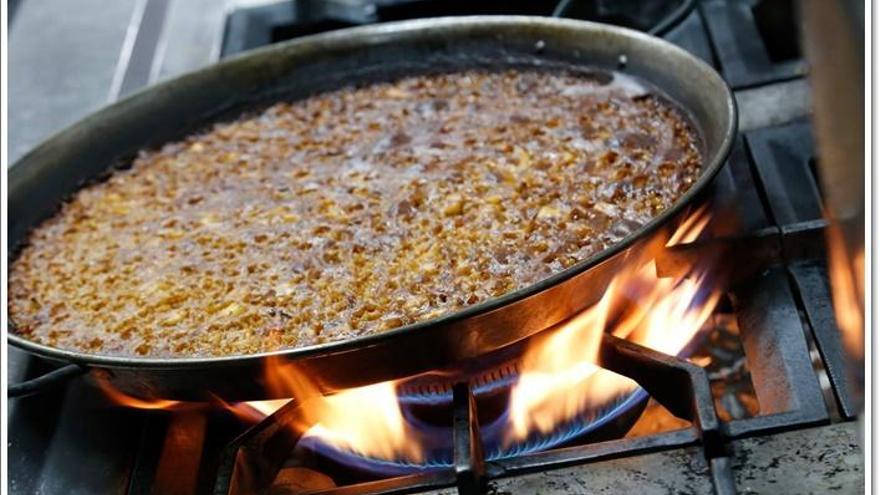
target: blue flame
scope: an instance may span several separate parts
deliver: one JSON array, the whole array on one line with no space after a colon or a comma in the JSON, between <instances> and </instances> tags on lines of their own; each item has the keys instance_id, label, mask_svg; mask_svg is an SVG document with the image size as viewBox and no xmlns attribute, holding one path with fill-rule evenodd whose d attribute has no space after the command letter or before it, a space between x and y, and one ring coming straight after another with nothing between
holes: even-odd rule
<instances>
[{"instance_id":1,"label":"blue flame","mask_svg":"<svg viewBox=\"0 0 880 495\"><path fill-rule=\"evenodd\" d=\"M508 416L506 412L490 424L481 427L481 436L486 450L486 460L491 461L538 452L558 446L595 431L618 418L647 400L648 395L641 387L630 392L596 410L589 411L560 426L548 434L534 433L524 441L502 448L502 440L508 426ZM392 460L369 457L346 451L341 451L325 444L314 438L302 439L301 445L346 465L366 471L381 473L392 476L416 473L452 467L452 428L417 424L417 430L441 445L433 449L427 448L430 453L427 460L421 463L417 463L402 459ZM419 394L405 398L418 403L443 403L443 394ZM417 419L409 418L413 422L417 423ZM492 384L491 389L498 385Z\"/></svg>"}]
</instances>

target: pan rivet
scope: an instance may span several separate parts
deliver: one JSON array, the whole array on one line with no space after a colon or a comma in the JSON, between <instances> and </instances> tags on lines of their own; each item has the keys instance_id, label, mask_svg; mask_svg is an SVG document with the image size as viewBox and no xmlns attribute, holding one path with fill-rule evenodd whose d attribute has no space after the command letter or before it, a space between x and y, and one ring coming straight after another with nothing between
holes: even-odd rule
<instances>
[{"instance_id":1,"label":"pan rivet","mask_svg":"<svg viewBox=\"0 0 880 495\"><path fill-rule=\"evenodd\" d=\"M623 69L621 68L625 68L628 62L627 56L625 54L621 54L618 58L618 68Z\"/></svg>"},{"instance_id":2,"label":"pan rivet","mask_svg":"<svg viewBox=\"0 0 880 495\"><path fill-rule=\"evenodd\" d=\"M534 44L534 49L536 53L541 53L545 50L546 44L544 40L539 40Z\"/></svg>"}]
</instances>

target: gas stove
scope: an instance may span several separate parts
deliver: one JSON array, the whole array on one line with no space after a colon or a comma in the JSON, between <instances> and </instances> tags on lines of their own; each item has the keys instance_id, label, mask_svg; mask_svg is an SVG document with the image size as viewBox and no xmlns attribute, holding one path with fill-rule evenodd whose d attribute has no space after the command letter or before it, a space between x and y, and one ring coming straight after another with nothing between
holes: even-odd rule
<instances>
[{"instance_id":1,"label":"gas stove","mask_svg":"<svg viewBox=\"0 0 880 495\"><path fill-rule=\"evenodd\" d=\"M131 0L104 12L129 26L124 30L99 29L84 37L79 29L93 11L64 21L71 44L46 48L31 32L45 18L41 7L25 2L16 11L10 34L10 121L28 129L9 135L13 159L51 131L101 104L153 82L265 44L342 27L437 15L500 14L554 15L615 23L660 35L715 66L734 90L740 110L740 135L728 162L713 184L712 203L719 212L699 240L668 248L657 260L658 271L674 272L709 252L723 252L728 261L749 268L726 285L711 318L702 326L703 339L687 359L668 356L611 336L602 337L601 366L635 380L641 386L546 433L515 444L479 441L491 437L494 418L506 413L508 392L521 370L504 355L492 360L492 366L464 379L417 378L397 385L397 396L410 415L443 428L438 453L416 462L390 462L310 443L296 427L303 405L289 402L261 412L247 405L156 408L152 403L127 403L88 380L77 380L43 394L9 402L9 493L346 493L631 493L854 493L864 491L864 463L859 444L858 405L847 384L844 353L831 304L822 191L817 176L807 69L798 40L793 2L757 0L536 2L473 2L418 0L245 1ZM53 51L62 57L77 44L96 47L90 58L96 69L90 81L61 77L65 62L26 69L36 62L14 54ZM9 382L44 373L50 365L10 348ZM46 80L29 86L16 77L16 69L41 71ZM66 83L86 85L81 94L45 92Z\"/></svg>"}]
</instances>

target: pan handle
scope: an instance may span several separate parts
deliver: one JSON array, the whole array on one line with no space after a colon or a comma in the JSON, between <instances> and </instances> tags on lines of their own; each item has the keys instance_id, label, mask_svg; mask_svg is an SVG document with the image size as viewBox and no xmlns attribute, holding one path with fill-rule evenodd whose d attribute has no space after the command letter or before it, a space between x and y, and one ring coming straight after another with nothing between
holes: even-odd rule
<instances>
[{"instance_id":1,"label":"pan handle","mask_svg":"<svg viewBox=\"0 0 880 495\"><path fill-rule=\"evenodd\" d=\"M79 364L69 364L32 379L13 384L8 385L7 394L7 398L17 398L37 394L87 372L88 368Z\"/></svg>"}]
</instances>

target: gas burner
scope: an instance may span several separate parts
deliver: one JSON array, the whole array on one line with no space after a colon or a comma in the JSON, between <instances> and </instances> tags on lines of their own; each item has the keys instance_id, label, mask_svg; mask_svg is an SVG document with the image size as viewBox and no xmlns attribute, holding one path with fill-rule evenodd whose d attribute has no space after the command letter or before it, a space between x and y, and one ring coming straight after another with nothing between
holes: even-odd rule
<instances>
[{"instance_id":1,"label":"gas burner","mask_svg":"<svg viewBox=\"0 0 880 495\"><path fill-rule=\"evenodd\" d=\"M480 415L477 419L481 434L481 441L488 461L503 459L554 448L572 441L596 441L602 439L620 437L630 429L644 409L649 395L640 387L615 398L600 406L586 410L569 421L563 422L547 433L536 432L521 440L511 442L507 439L509 419L507 407L512 387L518 380L516 365L511 363L470 379L473 397ZM426 453L423 462L414 462L403 459L381 459L330 446L313 437L301 439L298 446L353 469L390 476L395 476L453 467L453 438L454 382L431 382L429 377L420 377L399 383L397 399L407 423L407 429L417 433L410 441L422 444Z\"/></svg>"},{"instance_id":2,"label":"gas burner","mask_svg":"<svg viewBox=\"0 0 880 495\"><path fill-rule=\"evenodd\" d=\"M442 409L443 427L429 424L423 419L410 419L420 426L421 440L429 437L429 453L421 463L372 458L328 446L296 429L301 406L293 400L229 444L218 474L215 494L230 494L260 492L271 488L285 468L296 467L312 472L329 472L335 474L333 485L353 483L355 493L370 493L357 491L376 484L393 484L399 488L427 482L441 486L475 483L482 486L486 463L501 465L509 463L513 469L522 469L522 462L541 462L541 452L578 438L580 446L554 451L560 453L571 451L571 460L583 455L583 451L603 450L603 442L621 437L643 412L649 393L638 388L597 408L585 411L571 421L561 424L548 434L534 433L523 441L504 446L502 442L506 412L487 423L481 421L481 406L489 404L477 388L461 381L453 386L451 396L441 393L431 399L431 404ZM707 375L701 368L684 360L667 356L607 334L603 338L601 357L603 366L638 380L672 413L692 422L705 435L714 436L719 422L712 407L694 407L694 401L707 399L710 394ZM416 404L427 404L427 395L421 394L414 397ZM404 404L414 399L401 394L399 401ZM639 449L646 448L642 441L634 441L634 446ZM457 482L455 472L461 478L463 468L468 474Z\"/></svg>"},{"instance_id":3,"label":"gas burner","mask_svg":"<svg viewBox=\"0 0 880 495\"><path fill-rule=\"evenodd\" d=\"M485 459L492 462L551 449L572 441L591 442L609 438L617 438L626 433L642 413L649 397L641 388L598 409L587 411L573 420L560 425L548 434L534 433L525 440L506 445L504 439L508 417L503 414L490 423L480 425L480 438L486 453ZM366 456L332 447L313 437L301 439L296 448L308 450L314 455L322 456L347 468L371 475L396 476L453 468L454 457L452 417L450 409L445 425L431 424L414 417L411 413L406 414L409 426L420 434L410 440L426 446L427 454L423 462L414 462L401 459L384 459ZM480 399L474 389L475 398L479 404ZM450 396L450 408L453 404ZM407 397L401 397L403 403Z\"/></svg>"}]
</instances>

